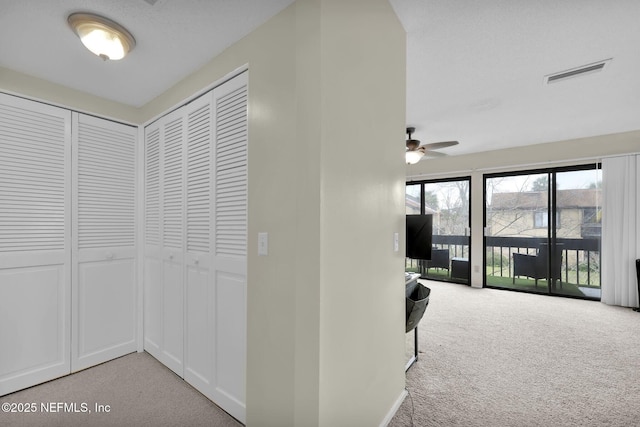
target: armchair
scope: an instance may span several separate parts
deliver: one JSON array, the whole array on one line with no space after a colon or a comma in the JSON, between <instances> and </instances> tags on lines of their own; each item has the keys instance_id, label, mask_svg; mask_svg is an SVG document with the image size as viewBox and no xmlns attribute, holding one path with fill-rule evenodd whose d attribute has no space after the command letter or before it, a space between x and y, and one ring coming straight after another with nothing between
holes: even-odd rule
<instances>
[{"instance_id":1,"label":"armchair","mask_svg":"<svg viewBox=\"0 0 640 427\"><path fill-rule=\"evenodd\" d=\"M431 268L441 268L449 270L450 266L449 249L431 249L431 259L426 261L426 266L427 272Z\"/></svg>"},{"instance_id":2,"label":"armchair","mask_svg":"<svg viewBox=\"0 0 640 427\"><path fill-rule=\"evenodd\" d=\"M516 276L523 276L535 279L535 287L537 287L537 283L539 279L546 279L548 272L548 244L542 243L539 248L536 255L517 253L513 253L513 277L512 281L515 285L515 280ZM562 245L557 243L554 259L552 261L550 273L551 279L561 280Z\"/></svg>"}]
</instances>

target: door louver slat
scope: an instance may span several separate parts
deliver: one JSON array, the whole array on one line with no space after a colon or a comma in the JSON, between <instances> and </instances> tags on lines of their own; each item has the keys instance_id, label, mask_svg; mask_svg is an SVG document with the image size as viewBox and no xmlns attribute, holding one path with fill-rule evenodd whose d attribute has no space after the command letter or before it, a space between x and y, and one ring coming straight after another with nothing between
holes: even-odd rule
<instances>
[{"instance_id":1,"label":"door louver slat","mask_svg":"<svg viewBox=\"0 0 640 427\"><path fill-rule=\"evenodd\" d=\"M167 247L176 248L182 248L183 232L183 218L182 214L183 204L183 160L182 143L183 123L181 117L166 124L164 130L164 157L163 218L163 245Z\"/></svg>"},{"instance_id":2,"label":"door louver slat","mask_svg":"<svg viewBox=\"0 0 640 427\"><path fill-rule=\"evenodd\" d=\"M216 105L216 153L215 176L215 237L216 255L231 256L245 256L247 251L246 243L247 239L247 128L246 118L247 98L246 86L242 86L234 91L218 99Z\"/></svg>"},{"instance_id":3,"label":"door louver slat","mask_svg":"<svg viewBox=\"0 0 640 427\"><path fill-rule=\"evenodd\" d=\"M65 122L63 118L23 109L16 106L0 105L0 252L52 250L65 250L65 143Z\"/></svg>"},{"instance_id":4,"label":"door louver slat","mask_svg":"<svg viewBox=\"0 0 640 427\"><path fill-rule=\"evenodd\" d=\"M146 143L145 194L145 228L146 244L151 245L160 245L160 144L159 129L155 128L147 134Z\"/></svg>"},{"instance_id":5,"label":"door louver slat","mask_svg":"<svg viewBox=\"0 0 640 427\"><path fill-rule=\"evenodd\" d=\"M208 253L210 249L210 201L210 164L211 146L210 142L211 130L211 108L208 103L188 114L188 123L187 146L188 154L187 177L187 251Z\"/></svg>"},{"instance_id":6,"label":"door louver slat","mask_svg":"<svg viewBox=\"0 0 640 427\"><path fill-rule=\"evenodd\" d=\"M114 247L135 246L135 132L128 133L102 127L80 120L78 127L78 171L77 180L78 190L77 194L78 206L78 248L83 249L103 247Z\"/></svg>"}]
</instances>

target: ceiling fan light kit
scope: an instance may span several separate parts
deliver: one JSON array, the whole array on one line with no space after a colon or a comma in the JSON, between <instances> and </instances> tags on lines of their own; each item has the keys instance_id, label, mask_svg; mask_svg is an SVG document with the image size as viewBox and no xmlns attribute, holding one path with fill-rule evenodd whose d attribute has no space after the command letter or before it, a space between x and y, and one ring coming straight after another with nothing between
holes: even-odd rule
<instances>
[{"instance_id":1,"label":"ceiling fan light kit","mask_svg":"<svg viewBox=\"0 0 640 427\"><path fill-rule=\"evenodd\" d=\"M69 15L67 20L69 25L76 34L87 49L104 60L118 60L124 58L135 46L136 42L132 35L123 27L117 23L107 18L91 13L74 13Z\"/></svg>"},{"instance_id":2,"label":"ceiling fan light kit","mask_svg":"<svg viewBox=\"0 0 640 427\"><path fill-rule=\"evenodd\" d=\"M416 150L411 150L413 151L406 151L406 163L409 164L415 164L419 162L422 158L424 156L424 152Z\"/></svg>"},{"instance_id":3,"label":"ceiling fan light kit","mask_svg":"<svg viewBox=\"0 0 640 427\"><path fill-rule=\"evenodd\" d=\"M407 127L405 132L409 135L406 141L406 148L405 159L407 164L415 164L424 158L428 150L429 153L429 157L439 157L446 156L446 154L432 150L435 149L450 147L458 144L458 141L446 141L420 145L420 140L412 139L412 135L415 131L415 127Z\"/></svg>"}]
</instances>

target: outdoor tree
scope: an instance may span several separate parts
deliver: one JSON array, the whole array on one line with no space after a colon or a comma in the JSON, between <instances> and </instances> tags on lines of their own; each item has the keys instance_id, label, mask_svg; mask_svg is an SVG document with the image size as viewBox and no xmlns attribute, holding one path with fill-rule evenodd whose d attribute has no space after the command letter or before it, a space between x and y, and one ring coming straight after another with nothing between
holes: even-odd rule
<instances>
[{"instance_id":1,"label":"outdoor tree","mask_svg":"<svg viewBox=\"0 0 640 427\"><path fill-rule=\"evenodd\" d=\"M538 192L543 191L547 191L549 188L548 176L544 175L535 179L532 183L532 188L531 186L532 191L536 191Z\"/></svg>"},{"instance_id":2,"label":"outdoor tree","mask_svg":"<svg viewBox=\"0 0 640 427\"><path fill-rule=\"evenodd\" d=\"M438 211L440 206L439 205L439 201L438 196L435 192L431 191L425 190L424 197L425 203L425 207L434 211Z\"/></svg>"}]
</instances>

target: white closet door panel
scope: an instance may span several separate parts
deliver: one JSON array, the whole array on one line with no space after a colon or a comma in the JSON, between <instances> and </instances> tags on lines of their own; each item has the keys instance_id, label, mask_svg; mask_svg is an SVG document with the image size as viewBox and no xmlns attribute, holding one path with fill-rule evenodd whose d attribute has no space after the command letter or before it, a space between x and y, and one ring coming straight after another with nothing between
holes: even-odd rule
<instances>
[{"instance_id":1,"label":"white closet door panel","mask_svg":"<svg viewBox=\"0 0 640 427\"><path fill-rule=\"evenodd\" d=\"M186 285L187 310L185 334L186 343L185 352L185 370L184 377L186 381L205 394L211 387L213 370L212 355L213 333L212 329L213 301L213 293L211 289L210 273L208 269L192 266L187 266L186 270L187 278Z\"/></svg>"},{"instance_id":2,"label":"white closet door panel","mask_svg":"<svg viewBox=\"0 0 640 427\"><path fill-rule=\"evenodd\" d=\"M156 122L145 128L145 168L144 181L145 185L144 196L145 203L144 208L144 240L145 244L144 259L144 349L158 359L162 358L163 334L162 328L163 286L161 241L162 233L161 229L162 183L160 172L162 163L162 153L160 137L160 123Z\"/></svg>"},{"instance_id":3,"label":"white closet door panel","mask_svg":"<svg viewBox=\"0 0 640 427\"><path fill-rule=\"evenodd\" d=\"M175 262L164 260L162 271L163 278L162 299L162 326L163 330L162 341L162 358L159 360L183 378L184 375L184 306L183 277L182 279L183 270L181 261Z\"/></svg>"},{"instance_id":4,"label":"white closet door panel","mask_svg":"<svg viewBox=\"0 0 640 427\"><path fill-rule=\"evenodd\" d=\"M161 361L180 376L184 377L184 300L184 219L184 164L185 158L184 137L185 129L183 112L179 110L171 113L161 119L160 124L161 163L160 172L162 193L161 198L162 206L161 210L162 254L162 336Z\"/></svg>"},{"instance_id":5,"label":"white closet door panel","mask_svg":"<svg viewBox=\"0 0 640 427\"><path fill-rule=\"evenodd\" d=\"M66 374L70 371L70 273L71 248L70 241L70 207L71 115L68 111L0 93L0 346L0 396Z\"/></svg>"},{"instance_id":6,"label":"white closet door panel","mask_svg":"<svg viewBox=\"0 0 640 427\"><path fill-rule=\"evenodd\" d=\"M152 256L147 252L145 253L144 276L144 349L157 358L160 358L163 339L162 324L162 303L163 299L162 290L162 265L159 256Z\"/></svg>"},{"instance_id":7,"label":"white closet door panel","mask_svg":"<svg viewBox=\"0 0 640 427\"><path fill-rule=\"evenodd\" d=\"M215 382L213 398L220 406L244 422L245 413L246 353L246 275L217 271L216 276L215 307L215 339L214 350L215 372Z\"/></svg>"},{"instance_id":8,"label":"white closet door panel","mask_svg":"<svg viewBox=\"0 0 640 427\"><path fill-rule=\"evenodd\" d=\"M207 93L184 107L187 128L185 136L186 152L186 195L185 278L186 305L185 310L185 380L205 394L211 388L213 368L212 357L213 333L213 320L211 280L210 270L211 266L211 204L212 124L211 93Z\"/></svg>"},{"instance_id":9,"label":"white closet door panel","mask_svg":"<svg viewBox=\"0 0 640 427\"><path fill-rule=\"evenodd\" d=\"M135 261L130 258L91 262L84 262L79 265L78 309L78 332L77 336L78 358L73 367L75 371L127 354L135 350L136 340L135 328L131 326L135 323L136 304L135 273Z\"/></svg>"},{"instance_id":10,"label":"white closet door panel","mask_svg":"<svg viewBox=\"0 0 640 427\"><path fill-rule=\"evenodd\" d=\"M135 274L136 264L136 153L137 129L133 127L85 115L74 113L74 197L73 202L75 215L73 249L73 303L74 315L72 329L74 344L72 348L72 370L76 371L123 355L136 350L136 328L137 298Z\"/></svg>"},{"instance_id":11,"label":"white closet door panel","mask_svg":"<svg viewBox=\"0 0 640 427\"><path fill-rule=\"evenodd\" d=\"M214 190L213 209L213 247L214 251L213 272L215 294L214 315L215 330L213 347L214 369L214 383L208 395L219 405L243 423L246 417L245 395L246 369L246 335L247 237L248 134L247 129L247 74L244 73L214 89L214 149L213 186Z\"/></svg>"},{"instance_id":12,"label":"white closet door panel","mask_svg":"<svg viewBox=\"0 0 640 427\"><path fill-rule=\"evenodd\" d=\"M0 354L0 396L5 394L62 376L70 372L69 355L69 296L67 276L63 265L45 266L9 269L0 269L0 339L2 343Z\"/></svg>"}]
</instances>

